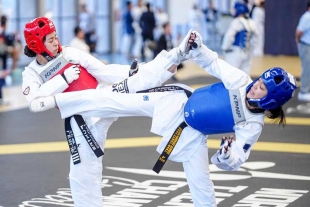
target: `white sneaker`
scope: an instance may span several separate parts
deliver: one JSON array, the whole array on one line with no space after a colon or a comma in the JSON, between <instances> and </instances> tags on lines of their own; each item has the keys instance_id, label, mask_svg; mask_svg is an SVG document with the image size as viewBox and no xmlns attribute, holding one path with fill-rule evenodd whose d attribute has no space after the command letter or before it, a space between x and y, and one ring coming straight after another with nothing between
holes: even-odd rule
<instances>
[{"instance_id":1,"label":"white sneaker","mask_svg":"<svg viewBox=\"0 0 310 207\"><path fill-rule=\"evenodd\" d=\"M29 108L31 112L42 112L56 107L56 104L54 96L49 96L45 97L42 97L35 99L30 102Z\"/></svg>"},{"instance_id":2,"label":"white sneaker","mask_svg":"<svg viewBox=\"0 0 310 207\"><path fill-rule=\"evenodd\" d=\"M298 100L301 101L310 102L310 93L300 93L299 91L298 96Z\"/></svg>"}]
</instances>

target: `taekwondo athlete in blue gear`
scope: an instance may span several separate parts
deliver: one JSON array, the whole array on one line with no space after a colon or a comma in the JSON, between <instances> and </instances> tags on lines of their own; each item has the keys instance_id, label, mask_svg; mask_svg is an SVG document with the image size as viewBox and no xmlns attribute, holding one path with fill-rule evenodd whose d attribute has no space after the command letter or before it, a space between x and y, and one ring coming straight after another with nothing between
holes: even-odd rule
<instances>
[{"instance_id":1,"label":"taekwondo athlete in blue gear","mask_svg":"<svg viewBox=\"0 0 310 207\"><path fill-rule=\"evenodd\" d=\"M237 123L255 121L255 120L244 111L242 104L241 96L238 90L227 90L222 82L203 87L198 89L191 95L184 108L184 114L186 123L195 129L206 135L211 134L228 133L234 131L234 125ZM294 77L286 72L281 68L271 68L263 73L262 76L255 80L247 86L246 91L248 93L254 84L260 79L262 79L269 92L265 97L259 99L255 98L247 98L248 105L266 110L271 110L279 107L286 103L291 98L293 93L296 88L296 81ZM217 109L219 108L223 109L220 111Z\"/></svg>"},{"instance_id":2,"label":"taekwondo athlete in blue gear","mask_svg":"<svg viewBox=\"0 0 310 207\"><path fill-rule=\"evenodd\" d=\"M233 66L242 70L249 75L251 67L251 56L253 46L255 45L258 39L258 31L255 23L252 19L248 18L249 9L248 9L247 5L243 3L237 2L234 6L235 11L234 18L224 36L221 48L224 52L225 61Z\"/></svg>"},{"instance_id":3,"label":"taekwondo athlete in blue gear","mask_svg":"<svg viewBox=\"0 0 310 207\"><path fill-rule=\"evenodd\" d=\"M235 137L223 138L219 149L212 158L211 161L220 168L226 170L237 170L249 157L251 148L257 141L262 131L264 123L264 111L277 112L268 117L275 119L280 118L279 123L284 123L284 117L277 115L284 111L280 108L292 97L297 85L294 77L280 68L272 68L263 73L261 77L253 82L249 76L240 70L219 59L217 54L202 44L201 36L196 31L190 31L195 37L196 47L189 51L186 58L190 58L208 73L220 79L222 82L198 89L188 98L186 90L194 91L187 86L183 85L170 85L149 89L149 93L134 93L138 89L132 90L132 86L143 77L148 77L145 69L154 69L152 68L140 68L138 73L128 79L128 90L134 94L108 93L111 87L107 87L101 91L97 90L91 90L58 94L52 97L55 101L63 119L76 113L84 116L111 117L145 116L152 117L152 123L151 132L163 136L157 148L158 153L163 152L175 131L185 120L188 125L183 130L174 148L169 156L169 160L182 163L195 207L216 207L216 203L214 187L210 176L207 138L209 134L225 132L235 132ZM45 102L46 98L39 98L31 103L30 109L34 112L38 112L49 109L40 107L40 102ZM144 83L158 81L147 78ZM184 90L173 90L183 86ZM238 112L235 113L236 106L238 101ZM239 97L234 100L234 95ZM239 112L244 120L239 117ZM212 126L214 119L216 124ZM253 105L260 107L251 106L249 102Z\"/></svg>"}]
</instances>

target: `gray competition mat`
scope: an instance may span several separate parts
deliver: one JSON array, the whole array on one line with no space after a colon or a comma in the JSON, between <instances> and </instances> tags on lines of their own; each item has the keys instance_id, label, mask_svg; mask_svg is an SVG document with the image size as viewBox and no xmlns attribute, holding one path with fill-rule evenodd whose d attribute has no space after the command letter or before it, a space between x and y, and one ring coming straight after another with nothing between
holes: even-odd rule
<instances>
[{"instance_id":1,"label":"gray competition mat","mask_svg":"<svg viewBox=\"0 0 310 207\"><path fill-rule=\"evenodd\" d=\"M269 207L308 207L310 203L310 150L306 153L297 153L279 152L252 151L249 160L236 172L228 172L216 170L211 164L211 177L214 182L218 204L218 207L264 206ZM106 206L153 207L191 206L191 198L184 174L175 172L183 172L182 164L168 161L160 175L156 176L151 170L158 157L155 146L150 147L140 147L105 149L103 178L102 182L103 194L105 198ZM0 155L0 207L47 207L74 206L71 198L68 178L70 153L66 151L62 152L15 154ZM57 110L51 110L43 113L33 114L27 109L0 113L0 147L12 144L65 141L65 134L63 128L63 123ZM296 143L310 145L309 134L310 130L309 125L289 125L284 129L276 125L266 124L259 142ZM152 137L157 136L149 132L151 124L151 118L134 117L136 118L121 118L113 124L108 133L108 139L119 138ZM204 77L183 81L187 84L199 84L216 82L215 78L208 78ZM298 113L289 113L287 117L310 118L310 115ZM285 108L293 107L301 103L294 97ZM209 149L209 158L215 153L217 149ZM153 192L152 186L165 187ZM221 136L210 136L210 140L218 138L219 144ZM128 199L135 198L134 202ZM144 189L143 193L138 189Z\"/></svg>"}]
</instances>

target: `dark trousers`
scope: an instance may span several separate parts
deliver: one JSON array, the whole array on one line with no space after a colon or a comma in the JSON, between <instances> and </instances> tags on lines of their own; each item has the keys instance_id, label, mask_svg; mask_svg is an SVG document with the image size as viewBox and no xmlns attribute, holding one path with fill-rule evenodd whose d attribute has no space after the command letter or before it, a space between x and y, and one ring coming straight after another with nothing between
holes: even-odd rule
<instances>
[{"instance_id":1,"label":"dark trousers","mask_svg":"<svg viewBox=\"0 0 310 207\"><path fill-rule=\"evenodd\" d=\"M147 40L155 41L154 40L154 36L152 32L148 33L143 33L142 31L142 39L141 54L141 58L144 63L145 59L145 44Z\"/></svg>"},{"instance_id":2,"label":"dark trousers","mask_svg":"<svg viewBox=\"0 0 310 207\"><path fill-rule=\"evenodd\" d=\"M0 54L0 58L2 62L3 70L6 70L7 68L7 54L2 54L1 56ZM4 98L3 97L2 90L2 88L5 84L5 79L1 78L0 79L0 99Z\"/></svg>"},{"instance_id":3,"label":"dark trousers","mask_svg":"<svg viewBox=\"0 0 310 207\"><path fill-rule=\"evenodd\" d=\"M5 83L5 79L2 79L1 77L0 82L0 101L3 97L2 92L2 87L3 87Z\"/></svg>"}]
</instances>

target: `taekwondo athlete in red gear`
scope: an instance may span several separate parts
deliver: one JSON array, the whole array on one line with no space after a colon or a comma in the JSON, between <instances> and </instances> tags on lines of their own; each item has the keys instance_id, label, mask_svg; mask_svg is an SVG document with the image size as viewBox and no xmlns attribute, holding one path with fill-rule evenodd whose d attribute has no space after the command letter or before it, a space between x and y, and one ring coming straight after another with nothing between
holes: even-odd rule
<instances>
[{"instance_id":1,"label":"taekwondo athlete in red gear","mask_svg":"<svg viewBox=\"0 0 310 207\"><path fill-rule=\"evenodd\" d=\"M114 92L128 93L127 80L130 71L135 74L138 70L130 69L130 65L122 65L112 64L106 65L92 56L80 50L70 47L62 47L58 39L55 26L52 21L44 17L39 17L26 24L24 31L26 41L25 54L31 57L37 57L25 69L23 73L23 93L29 102L39 97L44 97L70 91L79 91L92 88L98 90L106 88L106 85L113 84L113 89L107 92L107 94ZM78 151L80 158L80 163L74 164L75 159L71 159L69 176L72 195L76 207L84 206L101 207L103 202L101 189L102 169L102 156L97 157L85 139L74 118L71 118L70 122L78 147ZM141 88L139 84L150 82L144 87L153 87L161 84L173 76L177 66L184 58L180 55L180 51L173 50L169 52L164 51L153 60L143 65L139 66L139 72L135 75L139 79L132 82L128 81L133 87ZM102 118L86 117L84 120L95 140L103 151L104 145L108 128L117 118ZM46 103L40 106L44 107L51 103ZM146 79L155 79L152 82ZM117 85L112 83L119 82Z\"/></svg>"},{"instance_id":2,"label":"taekwondo athlete in red gear","mask_svg":"<svg viewBox=\"0 0 310 207\"><path fill-rule=\"evenodd\" d=\"M236 170L248 159L251 149L258 139L264 126L264 112L270 119L277 119L280 125L286 122L281 106L291 99L297 86L295 78L281 68L271 68L264 72L261 77L253 81L247 74L218 58L217 54L202 44L201 36L196 31L190 31L195 37L196 49L190 50L186 57L191 59L207 72L221 80L222 82L196 89L188 99L186 91L194 90L184 85L171 85L159 87L144 91L144 93L126 94L126 98L121 94L115 93L109 94L100 92L96 90L92 90L61 94L35 100L31 103L32 112L39 112L57 106L63 119L78 112L86 116L114 117L135 116L145 116L152 117L152 123L151 132L163 137L157 148L158 153L162 153L177 127L186 120L188 126L184 128L178 142L169 156L169 160L182 163L195 207L216 207L216 203L214 187L210 176L208 151L206 135L235 132L235 137L223 138L219 150L212 156L211 161L220 168L229 171ZM40 103L48 99L56 100L56 103L44 108L40 107ZM133 83L138 80L138 76L127 78ZM135 92L128 83L129 92ZM88 107L79 104L81 99ZM71 105L77 105L73 109Z\"/></svg>"},{"instance_id":3,"label":"taekwondo athlete in red gear","mask_svg":"<svg viewBox=\"0 0 310 207\"><path fill-rule=\"evenodd\" d=\"M240 69L249 75L250 75L251 65L252 48L256 43L258 39L258 33L255 22L246 15L250 12L247 5L243 3L237 2L234 6L235 11L234 18L230 24L224 36L221 48L224 52L225 61L237 68Z\"/></svg>"}]
</instances>

